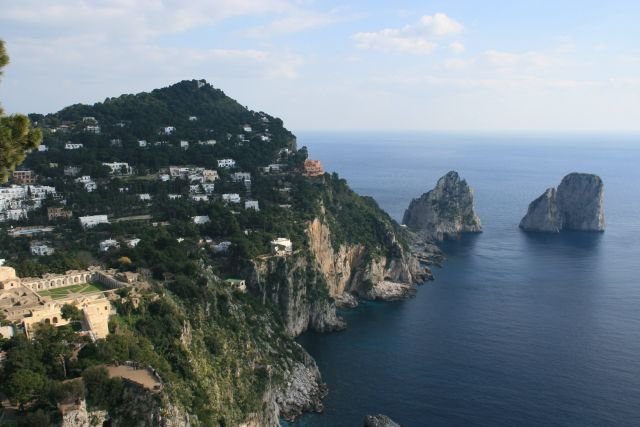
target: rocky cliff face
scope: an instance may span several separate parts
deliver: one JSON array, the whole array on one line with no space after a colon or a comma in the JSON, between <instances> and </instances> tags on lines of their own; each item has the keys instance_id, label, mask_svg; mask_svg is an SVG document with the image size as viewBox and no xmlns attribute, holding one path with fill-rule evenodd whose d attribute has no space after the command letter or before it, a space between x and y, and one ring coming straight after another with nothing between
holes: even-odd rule
<instances>
[{"instance_id":1,"label":"rocky cliff face","mask_svg":"<svg viewBox=\"0 0 640 427\"><path fill-rule=\"evenodd\" d=\"M530 204L527 213L520 223L520 228L527 230L534 230L546 232L559 232L562 228L562 220L557 207L556 188L549 188L539 197Z\"/></svg>"},{"instance_id":2,"label":"rocky cliff face","mask_svg":"<svg viewBox=\"0 0 640 427\"><path fill-rule=\"evenodd\" d=\"M329 298L324 278L309 259L303 254L295 254L288 257L277 256L261 258L254 261L247 284L251 292L258 295L264 303L272 303L281 314L287 334L296 337L310 328L320 332L328 332L344 328L345 324L336 314L334 302Z\"/></svg>"},{"instance_id":3,"label":"rocky cliff face","mask_svg":"<svg viewBox=\"0 0 640 427\"><path fill-rule=\"evenodd\" d=\"M528 211L520 223L520 227L527 231L550 232L559 232L563 230L584 231L605 231L603 201L604 189L602 179L596 175L580 173L572 173L564 177L557 189L547 189L544 194L532 202L529 206Z\"/></svg>"},{"instance_id":4,"label":"rocky cliff face","mask_svg":"<svg viewBox=\"0 0 640 427\"><path fill-rule=\"evenodd\" d=\"M439 240L457 237L460 233L473 232L478 232L482 230L481 222L475 212L472 189L468 185L466 181L461 179L456 171L451 171L439 179L435 188L424 194L420 198L412 200L403 217L403 222L406 226L428 238Z\"/></svg>"},{"instance_id":5,"label":"rocky cliff face","mask_svg":"<svg viewBox=\"0 0 640 427\"><path fill-rule=\"evenodd\" d=\"M327 224L317 217L314 221L310 222L307 231L310 246L317 268L321 271L326 282L329 293L333 298L341 299L344 294L354 295L366 299L381 299L386 300L406 298L414 292L415 285L431 278L431 274L428 268L421 266L417 258L403 249L393 232L388 232L385 244L390 255L369 256L366 248L361 245L353 245L341 244L336 250L331 243L331 231Z\"/></svg>"}]
</instances>

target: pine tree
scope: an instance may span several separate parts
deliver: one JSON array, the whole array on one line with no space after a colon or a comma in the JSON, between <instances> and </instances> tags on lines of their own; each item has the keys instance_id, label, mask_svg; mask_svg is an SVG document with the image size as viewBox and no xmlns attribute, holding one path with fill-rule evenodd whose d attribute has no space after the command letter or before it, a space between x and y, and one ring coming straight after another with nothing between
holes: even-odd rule
<instances>
[{"instance_id":1,"label":"pine tree","mask_svg":"<svg viewBox=\"0 0 640 427\"><path fill-rule=\"evenodd\" d=\"M42 132L38 129L33 129L29 120L24 114L5 115L0 105L0 183L6 182L10 174L17 166L23 162L28 151L37 148L42 140ZM5 49L4 41L0 39L0 76L2 76L2 70L10 61Z\"/></svg>"}]
</instances>

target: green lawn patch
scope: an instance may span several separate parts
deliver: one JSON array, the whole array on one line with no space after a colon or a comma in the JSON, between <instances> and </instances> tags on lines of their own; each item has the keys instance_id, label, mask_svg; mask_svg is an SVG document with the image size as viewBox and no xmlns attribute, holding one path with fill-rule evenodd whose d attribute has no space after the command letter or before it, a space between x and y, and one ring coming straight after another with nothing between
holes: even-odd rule
<instances>
[{"instance_id":1,"label":"green lawn patch","mask_svg":"<svg viewBox=\"0 0 640 427\"><path fill-rule=\"evenodd\" d=\"M74 294L87 294L106 290L107 288L103 285L99 283L89 283L85 284L77 284L59 288L41 291L38 292L40 296L45 297L50 297L53 299L62 299Z\"/></svg>"}]
</instances>

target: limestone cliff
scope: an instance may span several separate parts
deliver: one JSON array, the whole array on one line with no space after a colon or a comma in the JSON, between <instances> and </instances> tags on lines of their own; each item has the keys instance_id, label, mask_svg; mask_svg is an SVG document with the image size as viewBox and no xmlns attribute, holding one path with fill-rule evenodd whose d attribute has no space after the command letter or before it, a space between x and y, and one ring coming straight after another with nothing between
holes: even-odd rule
<instances>
[{"instance_id":1,"label":"limestone cliff","mask_svg":"<svg viewBox=\"0 0 640 427\"><path fill-rule=\"evenodd\" d=\"M545 193L530 204L527 213L520 222L520 227L526 231L551 232L559 232L563 230L582 231L605 231L603 199L604 195L604 187L601 178L596 175L580 173L572 173L565 176L556 190L552 188L545 191Z\"/></svg>"},{"instance_id":2,"label":"limestone cliff","mask_svg":"<svg viewBox=\"0 0 640 427\"><path fill-rule=\"evenodd\" d=\"M384 244L387 249L386 254L372 256L363 245L343 243L336 249L332 244L331 231L328 225L318 217L309 223L307 230L310 248L315 260L317 268L321 271L327 284L329 294L335 298L339 298L345 293L354 295L366 299L382 299L386 300L406 298L414 292L415 285L431 278L429 269L420 265L418 259L403 248L392 231L388 231Z\"/></svg>"},{"instance_id":3,"label":"limestone cliff","mask_svg":"<svg viewBox=\"0 0 640 427\"><path fill-rule=\"evenodd\" d=\"M420 197L411 201L409 206L404 213L403 222L406 226L428 238L439 240L457 237L460 233L473 232L478 232L482 230L481 222L475 212L474 205L473 192L466 181L460 178L457 172L451 171L438 180L436 187Z\"/></svg>"},{"instance_id":4,"label":"limestone cliff","mask_svg":"<svg viewBox=\"0 0 640 427\"><path fill-rule=\"evenodd\" d=\"M539 197L530 204L527 213L520 223L520 228L527 230L534 230L546 232L559 232L562 228L562 220L557 207L556 188L549 188Z\"/></svg>"}]
</instances>

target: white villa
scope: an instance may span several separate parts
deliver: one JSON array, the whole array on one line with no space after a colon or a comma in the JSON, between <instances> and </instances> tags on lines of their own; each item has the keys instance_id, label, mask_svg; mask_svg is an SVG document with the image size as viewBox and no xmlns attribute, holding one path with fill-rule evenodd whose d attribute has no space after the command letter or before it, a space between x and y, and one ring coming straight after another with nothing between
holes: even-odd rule
<instances>
[{"instance_id":1,"label":"white villa","mask_svg":"<svg viewBox=\"0 0 640 427\"><path fill-rule=\"evenodd\" d=\"M110 162L112 163L103 162L102 164L110 168L112 175L130 175L133 173L133 169L129 165L127 162Z\"/></svg>"},{"instance_id":2,"label":"white villa","mask_svg":"<svg viewBox=\"0 0 640 427\"><path fill-rule=\"evenodd\" d=\"M292 243L290 239L280 237L270 242L271 246L272 254L277 255L288 255L292 253Z\"/></svg>"},{"instance_id":3,"label":"white villa","mask_svg":"<svg viewBox=\"0 0 640 427\"><path fill-rule=\"evenodd\" d=\"M85 229L94 227L100 224L109 224L109 221L107 215L95 215L89 216L79 217L80 224Z\"/></svg>"},{"instance_id":4,"label":"white villa","mask_svg":"<svg viewBox=\"0 0 640 427\"><path fill-rule=\"evenodd\" d=\"M64 148L66 149L64 150L74 150L83 148L85 146L81 143L66 143Z\"/></svg>"},{"instance_id":5,"label":"white villa","mask_svg":"<svg viewBox=\"0 0 640 427\"><path fill-rule=\"evenodd\" d=\"M92 192L97 189L97 184L92 180L90 176L85 175L75 179L75 182L82 184L87 192Z\"/></svg>"},{"instance_id":6,"label":"white villa","mask_svg":"<svg viewBox=\"0 0 640 427\"><path fill-rule=\"evenodd\" d=\"M55 253L55 249L43 243L37 243L35 242L30 245L30 251L32 255L41 256L46 256L51 255Z\"/></svg>"},{"instance_id":7,"label":"white villa","mask_svg":"<svg viewBox=\"0 0 640 427\"><path fill-rule=\"evenodd\" d=\"M240 203L241 199L239 194L237 193L227 193L222 195L222 200L225 202L236 203Z\"/></svg>"},{"instance_id":8,"label":"white villa","mask_svg":"<svg viewBox=\"0 0 640 427\"><path fill-rule=\"evenodd\" d=\"M259 202L256 200L246 200L244 204L245 209L254 209L255 211L259 211Z\"/></svg>"},{"instance_id":9,"label":"white villa","mask_svg":"<svg viewBox=\"0 0 640 427\"><path fill-rule=\"evenodd\" d=\"M107 239L105 240L104 240L99 243L99 247L101 251L106 252L110 249L113 248L119 248L120 246L118 242L116 240L112 239Z\"/></svg>"},{"instance_id":10,"label":"white villa","mask_svg":"<svg viewBox=\"0 0 640 427\"><path fill-rule=\"evenodd\" d=\"M235 160L231 159L220 159L218 160L217 161L218 167L225 168L232 168L236 166L236 164Z\"/></svg>"},{"instance_id":11,"label":"white villa","mask_svg":"<svg viewBox=\"0 0 640 427\"><path fill-rule=\"evenodd\" d=\"M195 224L200 225L205 224L210 222L210 220L209 216L205 215L206 216L196 216L192 217L192 220Z\"/></svg>"}]
</instances>

